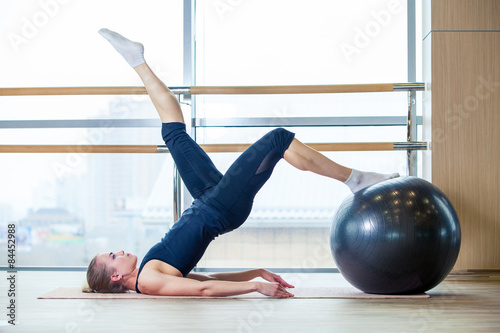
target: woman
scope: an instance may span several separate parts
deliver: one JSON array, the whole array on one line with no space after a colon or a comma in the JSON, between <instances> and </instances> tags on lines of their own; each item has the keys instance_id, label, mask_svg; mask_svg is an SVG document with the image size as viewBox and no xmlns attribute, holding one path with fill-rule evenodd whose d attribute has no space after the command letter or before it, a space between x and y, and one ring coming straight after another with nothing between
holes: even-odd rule
<instances>
[{"instance_id":1,"label":"woman","mask_svg":"<svg viewBox=\"0 0 500 333\"><path fill-rule=\"evenodd\" d=\"M313 172L343 182L354 192L380 181L400 176L396 174L387 175L362 172L339 165L294 138L294 134L282 128L271 131L242 153L224 175L218 171L208 156L187 134L182 113L176 98L162 82L158 79L144 60L142 44L131 41L109 29L103 29L99 31L135 70L142 80L162 122L162 132L163 138L178 168L184 183L195 200L192 206L188 208L161 241L151 248L137 269L137 256L122 251L98 254L90 263L87 274L88 285L94 292L124 292L131 290L151 295L194 296L226 296L257 292L269 296L286 298L294 296L285 288L294 288L279 276L261 268L242 272L213 274L208 276L190 272L201 258L207 247L214 238L237 228L244 222L250 213L253 199L259 190L269 178L277 162L282 158L298 169ZM269 282L250 281L259 277Z\"/></svg>"}]
</instances>

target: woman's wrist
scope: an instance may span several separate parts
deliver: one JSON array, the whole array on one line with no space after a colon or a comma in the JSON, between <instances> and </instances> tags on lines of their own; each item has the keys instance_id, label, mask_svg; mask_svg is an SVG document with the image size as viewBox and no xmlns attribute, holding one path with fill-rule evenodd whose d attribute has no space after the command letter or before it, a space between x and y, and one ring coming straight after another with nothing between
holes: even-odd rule
<instances>
[{"instance_id":1,"label":"woman's wrist","mask_svg":"<svg viewBox=\"0 0 500 333\"><path fill-rule=\"evenodd\" d=\"M253 292L261 292L259 291L261 288L262 282L255 281L251 281L253 282L249 282L253 284L252 289Z\"/></svg>"}]
</instances>

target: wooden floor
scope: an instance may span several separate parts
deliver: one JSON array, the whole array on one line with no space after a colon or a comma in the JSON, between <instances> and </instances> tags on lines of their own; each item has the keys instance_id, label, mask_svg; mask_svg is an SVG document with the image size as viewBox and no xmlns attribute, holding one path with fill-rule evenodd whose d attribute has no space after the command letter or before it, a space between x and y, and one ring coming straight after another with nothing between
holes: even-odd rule
<instances>
[{"instance_id":1,"label":"wooden floor","mask_svg":"<svg viewBox=\"0 0 500 333\"><path fill-rule=\"evenodd\" d=\"M39 300L35 297L58 287L78 287L84 280L84 272L18 272L17 311L19 325L15 327L5 326L6 311L2 310L0 332L7 332L222 332L440 332L500 332L500 277L481 275L452 276L430 292L431 298L386 300L380 299L346 299L324 300L289 299L240 300L230 299L185 300L140 300L136 299L116 300ZM284 274L292 281L300 286L315 286L342 285L347 284L339 274L306 274L300 275ZM0 305L4 310L8 301L6 277L0 279Z\"/></svg>"}]
</instances>

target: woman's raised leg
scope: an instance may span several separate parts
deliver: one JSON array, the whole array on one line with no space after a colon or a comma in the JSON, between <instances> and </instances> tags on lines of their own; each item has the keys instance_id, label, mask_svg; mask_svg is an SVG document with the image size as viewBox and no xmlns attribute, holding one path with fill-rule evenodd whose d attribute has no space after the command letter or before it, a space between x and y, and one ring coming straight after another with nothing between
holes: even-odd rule
<instances>
[{"instance_id":1,"label":"woman's raised leg","mask_svg":"<svg viewBox=\"0 0 500 333\"><path fill-rule=\"evenodd\" d=\"M284 154L284 159L293 166L304 171L308 171L343 182L350 188L353 193L378 182L392 178L399 177L399 173L389 174L382 174L370 172L365 172L345 167L336 163L317 151L302 143L298 140L294 138L292 142Z\"/></svg>"},{"instance_id":2,"label":"woman's raised leg","mask_svg":"<svg viewBox=\"0 0 500 333\"><path fill-rule=\"evenodd\" d=\"M178 122L184 123L183 115L179 104L175 96L168 88L153 72L146 62L136 67L133 68L138 74L143 82L146 89L158 113L160 118L163 123Z\"/></svg>"},{"instance_id":3,"label":"woman's raised leg","mask_svg":"<svg viewBox=\"0 0 500 333\"><path fill-rule=\"evenodd\" d=\"M181 108L175 96L168 88L153 72L144 59L144 48L142 44L130 40L117 33L107 29L102 29L98 32L117 50L140 77L162 121L162 136L177 166L184 183L194 198L198 198L208 189L218 184L222 176L208 156L186 132Z\"/></svg>"},{"instance_id":4,"label":"woman's raised leg","mask_svg":"<svg viewBox=\"0 0 500 333\"><path fill-rule=\"evenodd\" d=\"M176 122L180 122L184 123L182 112L179 104L174 94L168 88L153 72L144 59L144 48L142 44L137 42L132 41L115 32L108 29L100 29L99 32L123 57L136 72L140 77L163 123Z\"/></svg>"}]
</instances>

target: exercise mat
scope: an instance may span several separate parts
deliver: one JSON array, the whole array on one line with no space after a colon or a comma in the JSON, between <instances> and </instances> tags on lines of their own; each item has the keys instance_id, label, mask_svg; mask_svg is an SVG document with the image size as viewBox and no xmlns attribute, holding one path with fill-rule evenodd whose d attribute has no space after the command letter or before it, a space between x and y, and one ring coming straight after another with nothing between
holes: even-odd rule
<instances>
[{"instance_id":1,"label":"exercise mat","mask_svg":"<svg viewBox=\"0 0 500 333\"><path fill-rule=\"evenodd\" d=\"M80 288L59 288L42 295L37 299L163 299L210 299L214 298L221 299L255 299L270 298L257 293L251 293L243 295L222 297L183 296L161 296L140 294L135 292L119 293L83 293ZM304 299L392 299L405 298L426 298L431 297L426 293L410 295L392 295L368 294L351 287L317 287L315 288L297 288L289 290L296 296L293 298Z\"/></svg>"}]
</instances>

